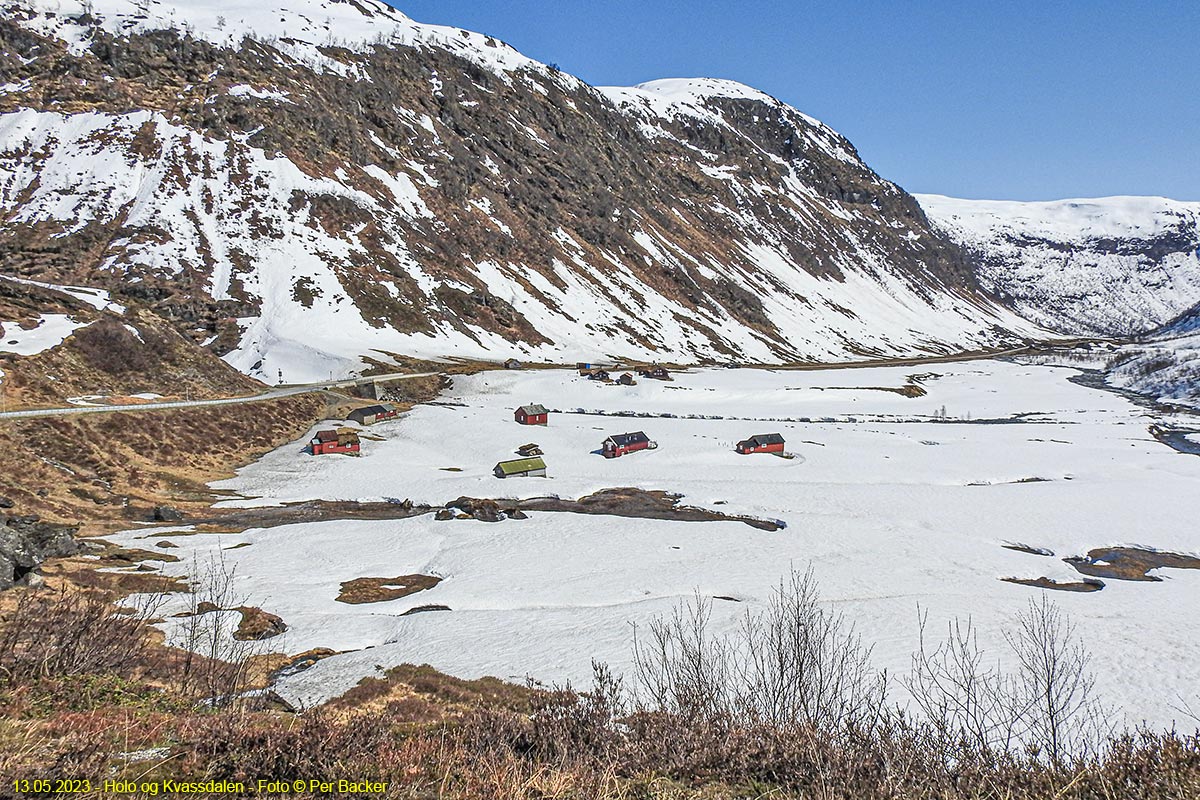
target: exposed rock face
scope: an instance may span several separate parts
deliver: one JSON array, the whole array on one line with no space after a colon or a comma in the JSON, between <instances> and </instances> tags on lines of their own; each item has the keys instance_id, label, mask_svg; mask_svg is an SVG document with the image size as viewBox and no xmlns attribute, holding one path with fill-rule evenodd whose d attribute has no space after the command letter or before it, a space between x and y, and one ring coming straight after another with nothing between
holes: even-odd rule
<instances>
[{"instance_id":1,"label":"exposed rock face","mask_svg":"<svg viewBox=\"0 0 1200 800\"><path fill-rule=\"evenodd\" d=\"M211 3L98 2L90 15L77 2L9 1L0 24L0 61L10 86L0 100L0 255L21 274L45 281L106 287L124 304L150 310L248 374L269 381L317 379L352 368L372 350L423 355L461 354L571 358L607 353L678 360L745 358L765 361L937 352L1011 343L1040 331L994 304L959 247L931 225L913 198L866 167L849 142L826 126L759 92L725 80L660 81L629 89L596 89L477 34L417 25L379 3L296 0L269 22L222 18Z\"/></svg>"},{"instance_id":2,"label":"exposed rock face","mask_svg":"<svg viewBox=\"0 0 1200 800\"><path fill-rule=\"evenodd\" d=\"M80 546L74 536L79 527L43 522L36 516L13 516L0 515L0 590L7 589L28 578L39 565L48 558L69 556L80 552Z\"/></svg>"}]
</instances>

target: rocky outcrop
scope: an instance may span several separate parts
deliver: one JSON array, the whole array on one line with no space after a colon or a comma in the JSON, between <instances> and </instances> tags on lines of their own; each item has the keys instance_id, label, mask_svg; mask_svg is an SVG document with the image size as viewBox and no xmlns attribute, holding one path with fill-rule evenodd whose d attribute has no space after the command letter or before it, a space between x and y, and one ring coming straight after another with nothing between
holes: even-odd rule
<instances>
[{"instance_id":1,"label":"rocky outcrop","mask_svg":"<svg viewBox=\"0 0 1200 800\"><path fill-rule=\"evenodd\" d=\"M38 567L49 558L71 556L81 551L80 543L74 538L79 527L46 522L35 516L8 516L0 513L0 590L10 588L19 583L28 583Z\"/></svg>"}]
</instances>

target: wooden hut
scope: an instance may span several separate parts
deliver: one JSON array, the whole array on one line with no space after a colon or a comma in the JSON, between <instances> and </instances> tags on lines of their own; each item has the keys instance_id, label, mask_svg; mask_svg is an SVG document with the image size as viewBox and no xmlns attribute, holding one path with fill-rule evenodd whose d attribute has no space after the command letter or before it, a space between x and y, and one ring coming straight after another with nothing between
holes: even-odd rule
<instances>
[{"instance_id":1,"label":"wooden hut","mask_svg":"<svg viewBox=\"0 0 1200 800\"><path fill-rule=\"evenodd\" d=\"M644 432L637 432L611 435L602 442L601 451L605 458L615 458L630 453L648 449L653 449L657 448L657 443L650 440Z\"/></svg>"},{"instance_id":2,"label":"wooden hut","mask_svg":"<svg viewBox=\"0 0 1200 800\"><path fill-rule=\"evenodd\" d=\"M334 454L360 454L360 442L358 434L354 429L345 427L334 430L326 430L318 431L310 442L310 450L313 455Z\"/></svg>"},{"instance_id":3,"label":"wooden hut","mask_svg":"<svg viewBox=\"0 0 1200 800\"><path fill-rule=\"evenodd\" d=\"M756 435L737 443L736 451L741 454L764 453L780 453L784 451L785 441L780 433L769 433Z\"/></svg>"},{"instance_id":4,"label":"wooden hut","mask_svg":"<svg viewBox=\"0 0 1200 800\"><path fill-rule=\"evenodd\" d=\"M397 417L400 412L390 404L379 404L354 409L347 415L347 419L362 425L370 425Z\"/></svg>"},{"instance_id":5,"label":"wooden hut","mask_svg":"<svg viewBox=\"0 0 1200 800\"><path fill-rule=\"evenodd\" d=\"M539 404L528 404L517 408L514 412L514 418L517 423L525 425L544 425L548 424L548 409Z\"/></svg>"},{"instance_id":6,"label":"wooden hut","mask_svg":"<svg viewBox=\"0 0 1200 800\"><path fill-rule=\"evenodd\" d=\"M498 478L523 477L546 477L546 464L541 457L526 458L504 461L497 463L494 468L494 475Z\"/></svg>"}]
</instances>

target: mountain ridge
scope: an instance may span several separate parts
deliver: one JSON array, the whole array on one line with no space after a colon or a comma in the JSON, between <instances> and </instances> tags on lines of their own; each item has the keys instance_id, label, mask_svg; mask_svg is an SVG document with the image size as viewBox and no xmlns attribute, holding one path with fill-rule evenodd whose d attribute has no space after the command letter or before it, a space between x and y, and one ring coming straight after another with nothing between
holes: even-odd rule
<instances>
[{"instance_id":1,"label":"mountain ridge","mask_svg":"<svg viewBox=\"0 0 1200 800\"><path fill-rule=\"evenodd\" d=\"M50 283L99 286L165 315L243 372L270 382L314 380L363 368L364 358L388 361L392 354L564 360L612 355L649 359L785 361L941 353L1017 343L1046 334L981 293L958 248L930 227L915 200L865 166L845 138L793 108L739 84L714 79L661 81L623 90L597 89L507 50L490 37L421 25L375 4L296 0L285 22L311 38L234 38L255 26L216 21L233 0L208 0L183 10L166 3L103 0L75 18L47 10L48 0L6 5L8 67L15 74L0 102L0 203L7 213L0 249L21 263L21 275ZM291 25L296 8L381 20L382 37L362 32L314 43L313 12Z\"/></svg>"},{"instance_id":2,"label":"mountain ridge","mask_svg":"<svg viewBox=\"0 0 1200 800\"><path fill-rule=\"evenodd\" d=\"M59 285L95 286L162 318L242 372L267 382L319 380L404 356L573 360L607 356L684 361L802 361L940 354L1053 338L1061 320L1011 301L1026 291L1029 275L993 280L981 257L910 195L869 168L848 140L821 122L758 90L724 79L665 79L628 87L592 87L484 35L418 23L375 0L302 0L253 6L234 0L206 0L186 7L157 0L8 0L0 24L5 82L0 88L0 253L21 277Z\"/></svg>"}]
</instances>

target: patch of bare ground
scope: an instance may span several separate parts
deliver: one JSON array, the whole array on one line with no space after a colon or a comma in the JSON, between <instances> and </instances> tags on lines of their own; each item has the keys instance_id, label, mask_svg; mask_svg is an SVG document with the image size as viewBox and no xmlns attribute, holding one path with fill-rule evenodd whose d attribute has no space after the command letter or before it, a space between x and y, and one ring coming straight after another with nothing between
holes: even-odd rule
<instances>
[{"instance_id":1,"label":"patch of bare ground","mask_svg":"<svg viewBox=\"0 0 1200 800\"><path fill-rule=\"evenodd\" d=\"M1036 483L1050 482L1051 479L1034 476L1002 481L998 481L982 480L969 482L965 485L970 487L991 486L1028 484Z\"/></svg>"},{"instance_id":2,"label":"patch of bare ground","mask_svg":"<svg viewBox=\"0 0 1200 800\"><path fill-rule=\"evenodd\" d=\"M919 384L913 383L907 383L899 387L827 387L830 389L853 390L858 391L877 391L894 393L909 398L915 398L927 395L927 390Z\"/></svg>"},{"instance_id":3,"label":"patch of bare ground","mask_svg":"<svg viewBox=\"0 0 1200 800\"><path fill-rule=\"evenodd\" d=\"M1134 581L1162 581L1161 577L1149 574L1153 570L1162 568L1183 569L1200 569L1200 556L1160 551L1145 548L1129 547L1094 548L1085 556L1070 557L1063 560L1082 574L1094 577Z\"/></svg>"},{"instance_id":4,"label":"patch of bare ground","mask_svg":"<svg viewBox=\"0 0 1200 800\"><path fill-rule=\"evenodd\" d=\"M233 635L235 639L242 641L259 641L272 638L285 632L288 627L281 617L253 606L240 606L232 610L241 613L241 619L238 626Z\"/></svg>"},{"instance_id":5,"label":"patch of bare ground","mask_svg":"<svg viewBox=\"0 0 1200 800\"><path fill-rule=\"evenodd\" d=\"M56 583L65 582L77 588L100 590L113 597L139 593L152 594L181 593L192 591L190 585L182 578L166 576L154 571L101 571L99 567L104 566L95 561L76 558L47 561L39 570L47 580Z\"/></svg>"},{"instance_id":6,"label":"patch of bare ground","mask_svg":"<svg viewBox=\"0 0 1200 800\"><path fill-rule=\"evenodd\" d=\"M414 718L443 719L449 714L477 712L481 708L503 709L518 713L528 713L533 707L537 689L488 677L471 680L457 678L438 671L431 666L406 664L388 669L383 676L364 678L355 688L328 703L330 708L357 711L388 706L397 701L403 701Z\"/></svg>"},{"instance_id":7,"label":"patch of bare ground","mask_svg":"<svg viewBox=\"0 0 1200 800\"><path fill-rule=\"evenodd\" d=\"M1011 577L1004 577L999 579L1005 582L1044 589L1084 593L1088 593L1102 590L1106 586L1101 580L1088 580L1068 582L1062 582L1046 577L1031 579Z\"/></svg>"},{"instance_id":8,"label":"patch of bare ground","mask_svg":"<svg viewBox=\"0 0 1200 800\"><path fill-rule=\"evenodd\" d=\"M242 605L230 608L223 608L209 601L202 601L197 603L194 610L175 614L177 618L200 616L220 611L230 611L239 613L241 617L239 624L233 635L238 641L258 641L276 637L289 628L279 616L265 611L258 607Z\"/></svg>"},{"instance_id":9,"label":"patch of bare ground","mask_svg":"<svg viewBox=\"0 0 1200 800\"><path fill-rule=\"evenodd\" d=\"M453 610L448 606L441 604L428 604L426 605L417 606L404 612L399 616L408 616L426 612L447 611Z\"/></svg>"},{"instance_id":10,"label":"patch of bare ground","mask_svg":"<svg viewBox=\"0 0 1200 800\"><path fill-rule=\"evenodd\" d=\"M221 515L192 520L198 524L214 525L234 530L279 526L298 523L349 519L370 520L400 519L436 513L439 519L472 519L497 522L506 519L520 519L528 511L593 514L646 519L665 519L679 521L737 521L762 530L775 531L781 527L780 522L742 515L733 515L709 509L679 505L680 495L664 491L626 487L602 490L576 500L554 498L500 499L460 497L440 508L403 502L309 501L278 506L232 509L213 509L212 513Z\"/></svg>"},{"instance_id":11,"label":"patch of bare ground","mask_svg":"<svg viewBox=\"0 0 1200 800\"><path fill-rule=\"evenodd\" d=\"M392 578L362 577L342 582L336 601L349 604L361 604L383 602L397 599L431 589L443 580L436 576L411 574Z\"/></svg>"},{"instance_id":12,"label":"patch of bare ground","mask_svg":"<svg viewBox=\"0 0 1200 800\"><path fill-rule=\"evenodd\" d=\"M588 514L597 514L648 519L666 519L680 521L738 521L762 530L773 531L780 529L778 522L741 515L731 515L708 509L679 505L681 495L659 490L646 490L629 487L602 490L576 500L565 500L554 498L537 498L505 502L523 511L563 511Z\"/></svg>"},{"instance_id":13,"label":"patch of bare ground","mask_svg":"<svg viewBox=\"0 0 1200 800\"><path fill-rule=\"evenodd\" d=\"M151 520L155 506L170 505L189 515L208 507L212 499L206 483L232 475L233 470L298 437L314 422L341 407L342 400L317 393L251 404L21 420L0 424L0 494L9 498L25 513L37 513L48 520L84 520L84 535L104 534L129 527L130 520Z\"/></svg>"}]
</instances>

